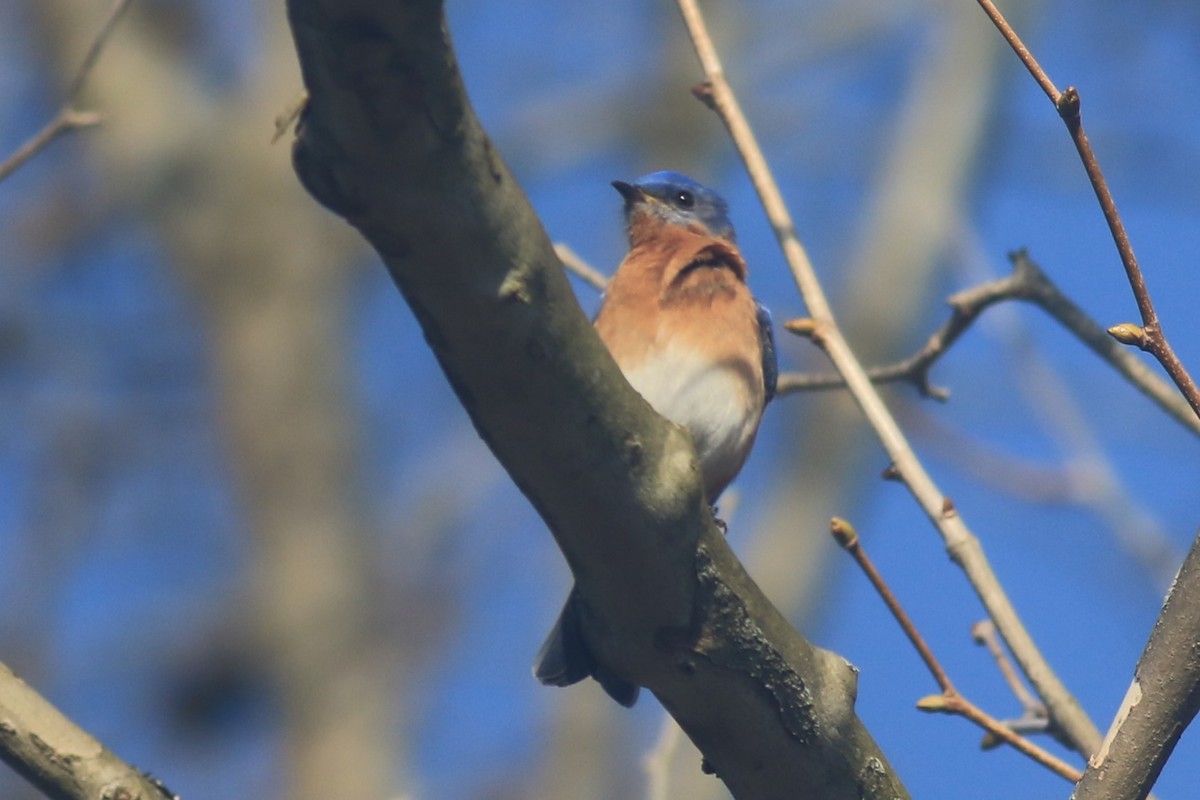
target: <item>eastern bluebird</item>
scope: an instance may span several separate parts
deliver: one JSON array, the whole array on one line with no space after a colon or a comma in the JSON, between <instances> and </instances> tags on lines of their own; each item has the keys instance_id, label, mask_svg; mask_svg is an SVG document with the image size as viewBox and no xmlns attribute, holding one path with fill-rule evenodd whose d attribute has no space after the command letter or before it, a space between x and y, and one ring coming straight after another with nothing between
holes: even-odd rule
<instances>
[{"instance_id":1,"label":"eastern bluebird","mask_svg":"<svg viewBox=\"0 0 1200 800\"><path fill-rule=\"evenodd\" d=\"M725 201L712 190L676 172L659 171L631 183L613 182L623 198L630 248L607 287L594 325L628 381L660 415L687 428L693 438L708 500L714 502L740 470L753 443L765 406L775 394L777 364L769 312L755 301L746 283L747 267L738 250ZM543 684L566 686L592 676L621 705L633 706L639 688L598 664L583 639L577 605L577 593L573 591L557 623L537 655L534 673Z\"/></svg>"}]
</instances>

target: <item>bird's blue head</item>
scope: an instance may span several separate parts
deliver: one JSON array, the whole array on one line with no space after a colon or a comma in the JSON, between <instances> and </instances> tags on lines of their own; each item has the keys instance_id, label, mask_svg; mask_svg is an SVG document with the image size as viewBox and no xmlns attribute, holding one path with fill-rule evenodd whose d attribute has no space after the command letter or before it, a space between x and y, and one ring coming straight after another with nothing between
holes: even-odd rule
<instances>
[{"instance_id":1,"label":"bird's blue head","mask_svg":"<svg viewBox=\"0 0 1200 800\"><path fill-rule=\"evenodd\" d=\"M624 214L631 233L635 215L648 214L666 223L700 231L730 241L735 241L735 233L728 216L728 208L725 201L718 193L680 173L669 171L658 171L641 177L631 184L614 180L613 185L625 199Z\"/></svg>"}]
</instances>

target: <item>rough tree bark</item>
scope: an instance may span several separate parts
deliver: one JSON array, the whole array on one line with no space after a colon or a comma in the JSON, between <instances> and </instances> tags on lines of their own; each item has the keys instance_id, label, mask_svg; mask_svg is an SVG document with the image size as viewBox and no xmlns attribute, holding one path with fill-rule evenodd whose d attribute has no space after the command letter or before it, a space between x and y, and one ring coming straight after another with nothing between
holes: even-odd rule
<instances>
[{"instance_id":1,"label":"rough tree bark","mask_svg":"<svg viewBox=\"0 0 1200 800\"><path fill-rule=\"evenodd\" d=\"M74 800L78 798L128 798L132 800L161 800L170 796L166 789L119 758L88 733L78 727L4 665L0 663L0 758L52 800Z\"/></svg>"}]
</instances>

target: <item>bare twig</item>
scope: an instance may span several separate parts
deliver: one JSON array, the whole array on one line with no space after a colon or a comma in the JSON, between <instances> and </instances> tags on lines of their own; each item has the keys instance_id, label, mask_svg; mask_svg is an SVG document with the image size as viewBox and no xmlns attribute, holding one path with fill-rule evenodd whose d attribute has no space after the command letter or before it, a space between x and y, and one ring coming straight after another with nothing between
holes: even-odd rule
<instances>
[{"instance_id":1,"label":"bare twig","mask_svg":"<svg viewBox=\"0 0 1200 800\"><path fill-rule=\"evenodd\" d=\"M835 518L831 521L831 532L839 545L849 552L892 614L939 686L943 694L924 698L916 704L922 711L957 714L964 717L985 730L989 736L1008 744L1050 770L1072 782L1078 781L1081 774L1078 770L1022 736L1006 725L977 707L959 693L908 615L867 554L853 526L843 519Z\"/></svg>"},{"instance_id":2,"label":"bare twig","mask_svg":"<svg viewBox=\"0 0 1200 800\"><path fill-rule=\"evenodd\" d=\"M29 139L0 164L0 182L7 178L44 149L56 138L70 131L97 125L101 122L100 114L93 112L81 112L64 106L53 119L36 134Z\"/></svg>"},{"instance_id":3,"label":"bare twig","mask_svg":"<svg viewBox=\"0 0 1200 800\"><path fill-rule=\"evenodd\" d=\"M555 252L566 269L579 277L595 289L601 292L605 290L608 281L607 277L590 265L579 256L565 243L556 243L554 246Z\"/></svg>"},{"instance_id":4,"label":"bare twig","mask_svg":"<svg viewBox=\"0 0 1200 800\"><path fill-rule=\"evenodd\" d=\"M952 314L916 353L900 362L867 370L867 374L876 383L904 381L913 384L923 396L944 400L949 396L948 390L930 384L929 373L933 366L986 309L1002 301L1017 300L1029 302L1044 310L1170 416L1193 433L1200 436L1200 421L1182 397L1135 356L1121 346L1058 288L1023 248L1009 255L1014 270L1009 276L956 293L947 300ZM778 393L844 388L845 379L833 374L813 375L787 373L780 376ZM787 324L783 327L805 336L814 329L804 321Z\"/></svg>"},{"instance_id":5,"label":"bare twig","mask_svg":"<svg viewBox=\"0 0 1200 800\"><path fill-rule=\"evenodd\" d=\"M867 555L855 528L846 520L836 517L831 520L830 529L835 541L852 556L892 614L943 692L950 694L956 691L951 681L883 578Z\"/></svg>"},{"instance_id":6,"label":"bare twig","mask_svg":"<svg viewBox=\"0 0 1200 800\"><path fill-rule=\"evenodd\" d=\"M77 100L88 77L98 61L99 57L125 11L131 4L131 0L115 0L90 46L82 62L67 91L66 98L68 103L72 103Z\"/></svg>"},{"instance_id":7,"label":"bare twig","mask_svg":"<svg viewBox=\"0 0 1200 800\"><path fill-rule=\"evenodd\" d=\"M987 649L994 660L1003 679L1022 706L1022 715L1015 719L1001 720L1002 724L1017 733L1022 734L1053 732L1045 706L1032 695L1021 680L997 636L994 624L989 620L982 620L972 627L972 637L976 642ZM985 736L981 743L981 748L990 749L1004 743L1002 739L989 732Z\"/></svg>"},{"instance_id":8,"label":"bare twig","mask_svg":"<svg viewBox=\"0 0 1200 800\"><path fill-rule=\"evenodd\" d=\"M867 375L876 383L903 381L913 384L923 396L944 400L949 397L949 390L931 385L929 378L930 369L940 359L986 308L998 302L1020 297L1025 287L1022 275L1016 270L1009 277L960 292L950 297L947 301L951 308L951 316L926 342L915 354L894 364L867 370ZM839 375L797 376L784 375L780 379L779 393L822 388L844 387L847 381ZM784 328L798 335L810 336L818 329L808 319L785 323Z\"/></svg>"},{"instance_id":9,"label":"bare twig","mask_svg":"<svg viewBox=\"0 0 1200 800\"><path fill-rule=\"evenodd\" d=\"M959 694L943 694L925 697L918 701L917 706L920 710L932 713L943 713L961 716L988 731L988 736L993 736L1072 783L1078 782L1082 774L1079 770L1040 747L989 715Z\"/></svg>"},{"instance_id":10,"label":"bare twig","mask_svg":"<svg viewBox=\"0 0 1200 800\"><path fill-rule=\"evenodd\" d=\"M952 559L963 568L971 585L1008 644L1026 676L1080 754L1089 755L1100 746L1100 733L1042 656L1016 612L982 550L982 546L924 468L841 333L819 281L796 234L794 224L756 140L728 82L702 16L694 0L678 0L707 81L695 91L715 111L726 126L752 180L812 318L811 339L827 353L891 459L895 476L902 480L941 535Z\"/></svg>"},{"instance_id":11,"label":"bare twig","mask_svg":"<svg viewBox=\"0 0 1200 800\"><path fill-rule=\"evenodd\" d=\"M1028 691L1005 653L996 633L994 624L989 620L982 620L972 627L972 638L987 649L995 661L998 669L1010 689L1026 711L1035 712L1045 718L1045 706Z\"/></svg>"},{"instance_id":12,"label":"bare twig","mask_svg":"<svg viewBox=\"0 0 1200 800\"><path fill-rule=\"evenodd\" d=\"M133 0L115 0L86 54L67 91L65 100L53 119L0 164L0 181L4 180L48 146L54 140L67 132L97 125L101 120L100 115L94 112L80 111L74 107L86 81L122 15Z\"/></svg>"},{"instance_id":13,"label":"bare twig","mask_svg":"<svg viewBox=\"0 0 1200 800\"><path fill-rule=\"evenodd\" d=\"M1083 128L1080 112L1080 96L1076 88L1071 86L1060 92L992 0L976 0L1051 101L1067 128L1095 193L1123 265L1141 316L1141 326L1124 323L1109 329L1110 334L1123 344L1136 346L1154 356L1159 362L1185 397L1194 414L1200 416L1200 389L1177 357L1163 330L1127 233L1097 159Z\"/></svg>"},{"instance_id":14,"label":"bare twig","mask_svg":"<svg viewBox=\"0 0 1200 800\"><path fill-rule=\"evenodd\" d=\"M1157 598L1167 590L1184 556L1148 510L1144 509L1123 484L1116 469L1060 372L1041 354L1038 340L1009 309L1003 309L988 320L991 333L1011 351L1013 375L1034 419L1061 452L1062 462L1058 476L1048 475L1041 489L1050 491L1056 481L1062 490L1056 499L1042 492L1043 499L1075 503L1090 511L1110 529L1117 544L1133 557L1153 586ZM1141 385L1164 401L1164 406L1189 430L1200 433L1199 421L1173 385L1143 358L1112 341L1093 324L1094 338L1103 343L1119 363L1131 363L1149 382ZM962 264L973 273L988 274L990 260L974 236L967 235L962 243ZM953 452L954 443L938 441L937 446L971 471L973 467L967 451ZM978 472L987 482L1006 479L984 468ZM970 448L977 452L988 447L977 441Z\"/></svg>"}]
</instances>

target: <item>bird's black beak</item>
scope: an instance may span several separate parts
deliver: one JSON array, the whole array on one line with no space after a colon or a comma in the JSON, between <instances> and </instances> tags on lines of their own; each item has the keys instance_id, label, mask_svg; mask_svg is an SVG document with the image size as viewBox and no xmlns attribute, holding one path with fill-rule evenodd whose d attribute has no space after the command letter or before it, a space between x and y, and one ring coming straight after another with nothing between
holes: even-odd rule
<instances>
[{"instance_id":1,"label":"bird's black beak","mask_svg":"<svg viewBox=\"0 0 1200 800\"><path fill-rule=\"evenodd\" d=\"M644 197L642 190L635 186L626 182L617 180L612 182L612 186L621 194L625 201L627 207L634 205Z\"/></svg>"}]
</instances>

